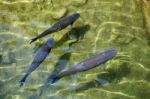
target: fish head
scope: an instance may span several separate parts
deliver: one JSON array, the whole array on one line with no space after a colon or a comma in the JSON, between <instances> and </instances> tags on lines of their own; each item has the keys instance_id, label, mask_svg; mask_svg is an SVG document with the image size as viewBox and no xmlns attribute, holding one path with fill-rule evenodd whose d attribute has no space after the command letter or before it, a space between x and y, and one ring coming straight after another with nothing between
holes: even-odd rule
<instances>
[{"instance_id":1,"label":"fish head","mask_svg":"<svg viewBox=\"0 0 150 99\"><path fill-rule=\"evenodd\" d=\"M72 20L74 21L78 19L80 17L80 13L74 13L72 16Z\"/></svg>"},{"instance_id":2,"label":"fish head","mask_svg":"<svg viewBox=\"0 0 150 99\"><path fill-rule=\"evenodd\" d=\"M105 52L106 53L104 54L110 58L112 58L117 55L117 53L116 49L112 48L108 50Z\"/></svg>"},{"instance_id":3,"label":"fish head","mask_svg":"<svg viewBox=\"0 0 150 99\"><path fill-rule=\"evenodd\" d=\"M54 38L49 38L46 43L46 47L47 46L50 48L53 46L55 41Z\"/></svg>"}]
</instances>

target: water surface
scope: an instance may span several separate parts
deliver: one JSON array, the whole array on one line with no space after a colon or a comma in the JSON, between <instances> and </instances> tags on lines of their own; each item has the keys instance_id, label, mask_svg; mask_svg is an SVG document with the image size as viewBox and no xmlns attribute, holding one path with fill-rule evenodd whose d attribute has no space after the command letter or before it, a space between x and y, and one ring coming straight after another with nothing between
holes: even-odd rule
<instances>
[{"instance_id":1,"label":"water surface","mask_svg":"<svg viewBox=\"0 0 150 99\"><path fill-rule=\"evenodd\" d=\"M59 72L66 69L97 53L113 47L118 51L117 57L116 57L105 64L94 69L68 77L63 78L56 83L45 88L44 89L40 99L150 99L150 93L150 45L146 26L146 22L143 10L142 0L0 0L0 99L38 99L38 95L42 89L47 77L54 72ZM55 38L57 42L50 55L39 68L32 73L27 80L25 85L23 88L19 88L19 82L25 73L34 56L34 48L46 41L50 37ZM78 12L82 15L74 24L71 31L69 27L61 31L47 36L30 45L29 43L31 38L35 37L57 21L57 20L63 16L73 14L71 13Z\"/></svg>"}]
</instances>

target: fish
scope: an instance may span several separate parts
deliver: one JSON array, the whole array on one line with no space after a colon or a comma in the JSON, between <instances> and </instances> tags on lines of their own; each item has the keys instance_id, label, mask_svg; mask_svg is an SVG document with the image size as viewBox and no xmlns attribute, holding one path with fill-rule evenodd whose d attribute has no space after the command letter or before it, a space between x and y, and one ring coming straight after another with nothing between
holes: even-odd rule
<instances>
[{"instance_id":1,"label":"fish","mask_svg":"<svg viewBox=\"0 0 150 99\"><path fill-rule=\"evenodd\" d=\"M87 59L86 59L83 61L75 65L71 68L62 72L58 74L54 74L49 76L47 80L49 84L50 82L51 84L56 82L58 80L66 76L69 76L77 73L80 72L86 71L98 66L99 65L104 64L109 60L116 56L117 55L117 51L116 50L111 48L112 49L109 49L103 52L97 53L99 54L94 55Z\"/></svg>"},{"instance_id":2,"label":"fish","mask_svg":"<svg viewBox=\"0 0 150 99\"><path fill-rule=\"evenodd\" d=\"M41 38L47 35L61 30L65 28L70 25L71 25L80 17L80 13L74 13L74 14L67 16L65 16L59 19L58 22L57 22L49 28L34 38L32 38L30 44L36 41L36 40Z\"/></svg>"},{"instance_id":3,"label":"fish","mask_svg":"<svg viewBox=\"0 0 150 99\"><path fill-rule=\"evenodd\" d=\"M40 47L35 54L35 56L33 60L26 73L20 81L20 86L21 88L24 84L27 78L36 68L40 66L40 65L45 59L49 54L55 42L54 38L50 38L43 44L44 45Z\"/></svg>"}]
</instances>

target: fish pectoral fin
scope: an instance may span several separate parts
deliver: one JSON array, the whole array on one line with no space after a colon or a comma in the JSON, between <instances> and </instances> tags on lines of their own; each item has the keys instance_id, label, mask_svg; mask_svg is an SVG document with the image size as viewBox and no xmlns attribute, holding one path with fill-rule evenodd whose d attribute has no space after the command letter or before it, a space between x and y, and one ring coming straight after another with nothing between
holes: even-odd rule
<instances>
[{"instance_id":1,"label":"fish pectoral fin","mask_svg":"<svg viewBox=\"0 0 150 99\"><path fill-rule=\"evenodd\" d=\"M44 44L43 42L42 44L38 45L33 48L34 49L34 53L36 53L38 49L42 47Z\"/></svg>"}]
</instances>

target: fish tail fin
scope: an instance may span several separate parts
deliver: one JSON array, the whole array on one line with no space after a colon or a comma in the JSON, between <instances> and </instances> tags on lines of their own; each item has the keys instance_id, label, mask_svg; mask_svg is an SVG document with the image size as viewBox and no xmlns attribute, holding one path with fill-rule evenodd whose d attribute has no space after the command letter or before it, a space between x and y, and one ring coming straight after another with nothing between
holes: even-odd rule
<instances>
[{"instance_id":1,"label":"fish tail fin","mask_svg":"<svg viewBox=\"0 0 150 99\"><path fill-rule=\"evenodd\" d=\"M25 74L24 76L20 81L20 87L22 87L23 86L25 82L27 77L28 77L29 74Z\"/></svg>"},{"instance_id":2,"label":"fish tail fin","mask_svg":"<svg viewBox=\"0 0 150 99\"><path fill-rule=\"evenodd\" d=\"M30 44L36 41L38 38L33 38L32 40L31 38Z\"/></svg>"},{"instance_id":3,"label":"fish tail fin","mask_svg":"<svg viewBox=\"0 0 150 99\"><path fill-rule=\"evenodd\" d=\"M52 83L51 84L56 82L56 81L60 79L60 77L58 75L54 74L52 74L48 79L48 83Z\"/></svg>"}]
</instances>

